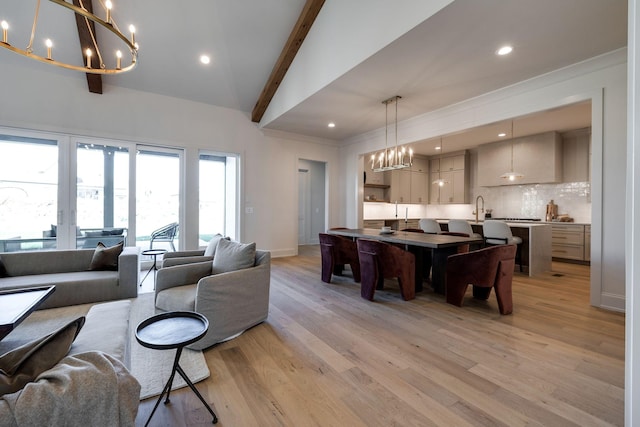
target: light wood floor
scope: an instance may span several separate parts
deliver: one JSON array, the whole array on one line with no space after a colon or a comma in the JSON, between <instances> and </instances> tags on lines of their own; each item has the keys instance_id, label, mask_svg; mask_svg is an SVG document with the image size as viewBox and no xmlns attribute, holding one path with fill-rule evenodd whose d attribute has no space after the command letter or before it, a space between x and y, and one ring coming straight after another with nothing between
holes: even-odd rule
<instances>
[{"instance_id":1,"label":"light wood floor","mask_svg":"<svg viewBox=\"0 0 640 427\"><path fill-rule=\"evenodd\" d=\"M273 259L269 320L231 341L209 349L205 353L212 377L196 385L218 414L220 426L521 426L582 426L623 425L624 373L624 315L589 306L589 267L555 262L551 273L533 279L516 272L514 279L514 315L500 316L493 293L488 302L474 301L469 290L462 309L445 303L444 297L425 290L412 301L402 301L395 281L388 281L384 291L376 291L375 303L360 299L360 288L349 277L335 278L331 284L321 282L319 248L302 246L299 257ZM173 392L171 405L161 405L149 425L157 426L211 426L211 418L190 389ZM154 398L140 404L137 425L143 425L153 406Z\"/></svg>"}]
</instances>

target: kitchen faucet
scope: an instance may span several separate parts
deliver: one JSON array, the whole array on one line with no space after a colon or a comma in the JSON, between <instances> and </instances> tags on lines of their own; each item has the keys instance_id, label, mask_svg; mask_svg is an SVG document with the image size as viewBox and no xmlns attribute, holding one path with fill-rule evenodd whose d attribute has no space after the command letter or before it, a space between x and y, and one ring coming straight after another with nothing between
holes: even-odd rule
<instances>
[{"instance_id":1,"label":"kitchen faucet","mask_svg":"<svg viewBox=\"0 0 640 427\"><path fill-rule=\"evenodd\" d=\"M477 223L479 222L478 219L479 212L478 205L479 200L482 200L482 205L481 209L483 213L485 212L484 205L484 198L480 195L479 194L476 198L476 200L475 205L476 203L475 211L474 211L471 213L475 215L475 222Z\"/></svg>"}]
</instances>

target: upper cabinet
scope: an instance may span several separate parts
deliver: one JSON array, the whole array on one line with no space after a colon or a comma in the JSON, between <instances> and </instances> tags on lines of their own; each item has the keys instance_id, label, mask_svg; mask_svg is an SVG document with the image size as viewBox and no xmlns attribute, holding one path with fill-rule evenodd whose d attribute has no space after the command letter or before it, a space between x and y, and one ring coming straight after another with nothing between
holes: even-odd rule
<instances>
[{"instance_id":1,"label":"upper cabinet","mask_svg":"<svg viewBox=\"0 0 640 427\"><path fill-rule=\"evenodd\" d=\"M397 202L400 203L423 204L428 202L428 188L427 186L429 162L427 158L423 157L415 156L412 164L410 168L397 170L389 172L390 176L390 196L389 201L393 203Z\"/></svg>"},{"instance_id":2,"label":"upper cabinet","mask_svg":"<svg viewBox=\"0 0 640 427\"><path fill-rule=\"evenodd\" d=\"M429 182L431 182L429 203L434 204L461 204L468 203L469 159L468 153L466 152L429 159L431 172ZM442 186L432 183L440 178L448 182Z\"/></svg>"},{"instance_id":3,"label":"upper cabinet","mask_svg":"<svg viewBox=\"0 0 640 427\"><path fill-rule=\"evenodd\" d=\"M556 183L562 181L562 141L560 135L556 132L548 132L546 133L518 138L511 140L482 145L478 149L478 185L482 187L543 183ZM509 181L499 177L510 170L513 165L513 171L522 173L524 178L514 181Z\"/></svg>"},{"instance_id":4,"label":"upper cabinet","mask_svg":"<svg viewBox=\"0 0 640 427\"><path fill-rule=\"evenodd\" d=\"M590 168L591 152L591 133L590 128L586 128L568 132L562 134L563 148L562 156L563 182L587 182L591 180Z\"/></svg>"}]
</instances>

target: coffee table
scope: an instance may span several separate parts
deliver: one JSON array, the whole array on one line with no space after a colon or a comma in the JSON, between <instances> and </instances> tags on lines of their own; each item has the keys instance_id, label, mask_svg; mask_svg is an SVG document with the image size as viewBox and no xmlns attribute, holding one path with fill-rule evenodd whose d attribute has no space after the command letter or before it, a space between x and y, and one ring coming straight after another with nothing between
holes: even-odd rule
<instances>
[{"instance_id":1,"label":"coffee table","mask_svg":"<svg viewBox=\"0 0 640 427\"><path fill-rule=\"evenodd\" d=\"M17 289L0 291L0 340L7 336L13 330L55 291L55 285L42 287Z\"/></svg>"},{"instance_id":2,"label":"coffee table","mask_svg":"<svg viewBox=\"0 0 640 427\"><path fill-rule=\"evenodd\" d=\"M217 424L217 416L193 384L179 364L180 356L184 347L199 340L206 334L209 324L208 320L201 314L188 311L175 311L155 315L141 322L136 329L136 340L144 347L161 350L176 349L176 353L171 374L150 415L145 425L149 423L165 393L166 397L165 404L170 403L169 397L174 377L177 371L205 406L212 416L212 423Z\"/></svg>"}]
</instances>

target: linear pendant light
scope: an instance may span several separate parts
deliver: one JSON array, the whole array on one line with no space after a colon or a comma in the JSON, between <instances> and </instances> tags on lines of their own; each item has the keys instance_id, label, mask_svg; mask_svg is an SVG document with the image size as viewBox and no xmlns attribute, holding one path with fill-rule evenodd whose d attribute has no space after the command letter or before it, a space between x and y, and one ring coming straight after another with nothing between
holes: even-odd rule
<instances>
[{"instance_id":1,"label":"linear pendant light","mask_svg":"<svg viewBox=\"0 0 640 427\"><path fill-rule=\"evenodd\" d=\"M438 174L438 179L435 180L431 183L434 185L439 185L437 186L442 187L445 185L449 183L449 181L442 178L441 175L441 167L439 167ZM440 152L443 153L443 140L441 136L440 139Z\"/></svg>"},{"instance_id":2,"label":"linear pendant light","mask_svg":"<svg viewBox=\"0 0 640 427\"><path fill-rule=\"evenodd\" d=\"M513 162L514 158L514 137L513 124L513 120L511 120L511 157L510 168L509 172L503 173L505 174L500 175L500 178L507 180L511 182L524 178L523 174L518 172L514 172Z\"/></svg>"},{"instance_id":3,"label":"linear pendant light","mask_svg":"<svg viewBox=\"0 0 640 427\"><path fill-rule=\"evenodd\" d=\"M381 102L385 105L385 149L377 155L372 153L371 160L371 167L374 172L383 172L392 170L408 168L412 165L413 154L413 150L409 148L407 157L407 149L404 147L398 148L398 102L401 97L397 95ZM388 105L395 102L395 147L388 147Z\"/></svg>"}]
</instances>

